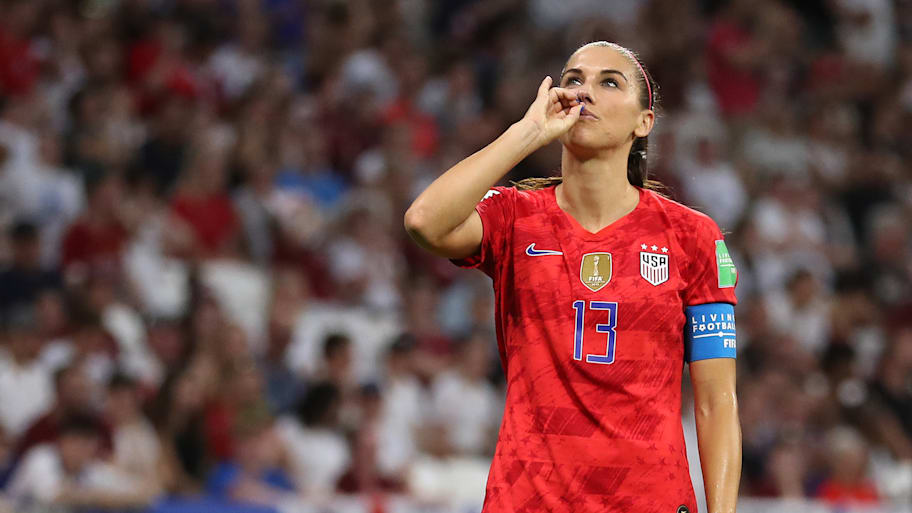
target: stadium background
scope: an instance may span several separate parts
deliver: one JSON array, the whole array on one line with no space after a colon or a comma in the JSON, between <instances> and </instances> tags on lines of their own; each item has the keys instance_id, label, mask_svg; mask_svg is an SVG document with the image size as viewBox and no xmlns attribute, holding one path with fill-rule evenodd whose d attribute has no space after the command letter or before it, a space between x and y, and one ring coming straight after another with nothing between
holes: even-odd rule
<instances>
[{"instance_id":1,"label":"stadium background","mask_svg":"<svg viewBox=\"0 0 912 513\"><path fill-rule=\"evenodd\" d=\"M45 500L58 494L91 505L132 504L155 511L261 511L240 499L285 511L478 511L504 390L493 338L492 296L488 279L423 253L408 241L400 219L410 200L440 172L493 139L523 114L544 74L556 75L572 49L586 41L606 38L636 49L661 86L663 104L648 156L652 171L673 197L710 214L724 230L740 274L738 389L744 438L743 511L847 511L851 500L874 511L912 511L912 3L907 0L558 0L82 0L1 0L0 9L0 297L3 325L0 352L0 511L54 511ZM549 175L558 165L559 146L553 144L521 163L507 179ZM696 438L688 403L684 420L691 449ZM703 485L692 457L698 497Z\"/></svg>"}]
</instances>

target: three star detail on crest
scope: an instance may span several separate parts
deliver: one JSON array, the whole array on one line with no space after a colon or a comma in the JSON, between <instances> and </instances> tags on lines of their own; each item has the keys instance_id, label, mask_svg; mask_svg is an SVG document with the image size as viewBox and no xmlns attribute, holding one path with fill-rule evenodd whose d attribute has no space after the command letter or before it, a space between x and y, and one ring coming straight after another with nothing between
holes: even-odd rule
<instances>
[{"instance_id":1,"label":"three star detail on crest","mask_svg":"<svg viewBox=\"0 0 912 513\"><path fill-rule=\"evenodd\" d=\"M651 249L652 251L656 251L660 249L659 247L655 245L649 246L645 243L640 246L643 250ZM666 247L662 247L661 250L664 253L668 253L668 248Z\"/></svg>"}]
</instances>

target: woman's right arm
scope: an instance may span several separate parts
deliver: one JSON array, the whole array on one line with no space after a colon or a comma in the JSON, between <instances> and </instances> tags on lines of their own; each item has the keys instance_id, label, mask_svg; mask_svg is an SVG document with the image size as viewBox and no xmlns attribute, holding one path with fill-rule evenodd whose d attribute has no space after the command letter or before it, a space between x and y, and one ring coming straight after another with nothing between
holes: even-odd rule
<instances>
[{"instance_id":1,"label":"woman's right arm","mask_svg":"<svg viewBox=\"0 0 912 513\"><path fill-rule=\"evenodd\" d=\"M579 118L580 104L571 93L559 88L550 88L552 78L546 77L541 84L536 98L524 117L486 147L463 160L445 172L417 197L405 214L405 227L412 238L421 246L436 254L449 258L465 258L477 253L482 242L483 230L481 219L475 210L476 205L492 186L524 158L568 130Z\"/></svg>"}]
</instances>

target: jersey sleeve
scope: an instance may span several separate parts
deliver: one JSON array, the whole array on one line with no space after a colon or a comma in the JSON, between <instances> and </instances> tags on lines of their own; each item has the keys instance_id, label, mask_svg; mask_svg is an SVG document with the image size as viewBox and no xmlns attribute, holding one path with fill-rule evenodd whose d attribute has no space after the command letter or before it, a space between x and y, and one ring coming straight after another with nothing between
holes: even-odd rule
<instances>
[{"instance_id":1,"label":"jersey sleeve","mask_svg":"<svg viewBox=\"0 0 912 513\"><path fill-rule=\"evenodd\" d=\"M475 208L481 219L483 227L483 237L478 253L467 258L450 260L456 265L463 268L479 269L493 278L496 263L502 261L508 250L510 241L509 231L513 225L516 188L497 186L489 190Z\"/></svg>"},{"instance_id":2,"label":"jersey sleeve","mask_svg":"<svg viewBox=\"0 0 912 513\"><path fill-rule=\"evenodd\" d=\"M692 257L685 277L687 284L684 294L684 307L710 303L728 303L733 305L737 303L735 288L737 281L737 271L728 251L723 237L717 225L706 216L693 229L694 237L691 252Z\"/></svg>"}]
</instances>

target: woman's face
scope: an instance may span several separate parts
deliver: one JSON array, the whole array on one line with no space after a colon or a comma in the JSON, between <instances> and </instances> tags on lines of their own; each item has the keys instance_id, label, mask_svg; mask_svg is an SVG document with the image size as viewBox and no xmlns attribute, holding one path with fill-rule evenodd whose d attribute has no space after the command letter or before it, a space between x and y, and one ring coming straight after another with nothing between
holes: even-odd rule
<instances>
[{"instance_id":1,"label":"woman's face","mask_svg":"<svg viewBox=\"0 0 912 513\"><path fill-rule=\"evenodd\" d=\"M638 137L646 137L653 126L654 116L652 111L644 109L640 102L640 72L638 67L619 51L611 47L589 46L579 50L571 56L560 79L559 86L578 93L585 106L583 114L578 122L560 140L565 146L592 149L619 146Z\"/></svg>"}]
</instances>

